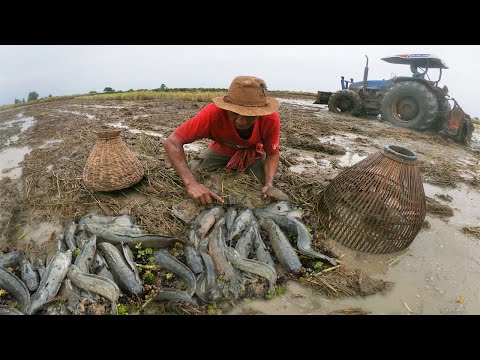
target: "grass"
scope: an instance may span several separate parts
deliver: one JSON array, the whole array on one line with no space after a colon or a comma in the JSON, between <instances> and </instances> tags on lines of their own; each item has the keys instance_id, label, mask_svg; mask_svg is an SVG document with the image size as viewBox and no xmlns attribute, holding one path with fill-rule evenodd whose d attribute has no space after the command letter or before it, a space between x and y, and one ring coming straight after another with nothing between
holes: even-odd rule
<instances>
[{"instance_id":1,"label":"grass","mask_svg":"<svg viewBox=\"0 0 480 360\"><path fill-rule=\"evenodd\" d=\"M118 100L140 100L163 99L170 99L209 102L214 97L226 95L228 89L214 88L175 88L166 90L154 89L150 90L146 89L123 91L116 91L107 93L77 94L62 96L54 96L42 98L38 100L15 104L11 104L0 106L0 111L8 110L25 106L42 103L71 99L95 99ZM281 90L269 91L270 96L287 96L292 95L312 97L316 97L316 93L292 91Z\"/></svg>"},{"instance_id":2,"label":"grass","mask_svg":"<svg viewBox=\"0 0 480 360\"><path fill-rule=\"evenodd\" d=\"M34 104L38 104L52 102L62 100L72 99L76 97L78 95L69 95L65 96L54 96L38 99L40 100L31 101L23 103L13 104L6 105L0 106L0 111L8 110L25 106L29 106Z\"/></svg>"},{"instance_id":3,"label":"grass","mask_svg":"<svg viewBox=\"0 0 480 360\"><path fill-rule=\"evenodd\" d=\"M151 90L127 92L119 92L99 94L84 95L76 98L83 99L97 99L120 100L139 100L162 99L187 100L194 101L210 102L212 98L225 95L227 92L219 91L203 91L199 89L193 89L190 91L184 91L182 90L178 91L174 90L170 91L157 91Z\"/></svg>"}]
</instances>

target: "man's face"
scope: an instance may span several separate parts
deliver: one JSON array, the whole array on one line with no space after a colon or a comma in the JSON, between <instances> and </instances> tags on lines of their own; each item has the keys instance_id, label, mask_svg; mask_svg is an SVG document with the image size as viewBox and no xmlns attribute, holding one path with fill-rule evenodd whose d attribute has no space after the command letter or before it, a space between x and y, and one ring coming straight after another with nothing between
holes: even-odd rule
<instances>
[{"instance_id":1,"label":"man's face","mask_svg":"<svg viewBox=\"0 0 480 360\"><path fill-rule=\"evenodd\" d=\"M232 118L235 128L239 129L240 130L245 130L251 127L255 122L258 118L258 116L246 116L240 115L231 111L230 110L230 114Z\"/></svg>"}]
</instances>

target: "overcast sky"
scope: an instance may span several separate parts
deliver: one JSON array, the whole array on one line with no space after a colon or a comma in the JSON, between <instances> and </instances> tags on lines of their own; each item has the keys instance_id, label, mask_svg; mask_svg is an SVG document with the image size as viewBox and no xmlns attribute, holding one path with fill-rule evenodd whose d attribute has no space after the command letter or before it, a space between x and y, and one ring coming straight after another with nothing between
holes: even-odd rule
<instances>
[{"instance_id":1,"label":"overcast sky","mask_svg":"<svg viewBox=\"0 0 480 360\"><path fill-rule=\"evenodd\" d=\"M0 45L0 105L11 104L15 98L27 100L29 92L36 91L40 96L77 94L92 91L102 92L106 86L118 90L159 88L162 83L170 88L181 87L203 87L228 88L232 79L238 75L254 75L265 80L269 90L283 90L315 92L319 90L334 91L340 89L340 75L358 81L362 79L366 59L364 55L369 56L369 79L388 79L394 74L407 76L411 74L408 66L385 63L380 58L404 53L428 53L438 55L450 69L444 70L440 86L447 85L451 94L472 117L480 117L480 101L477 86L480 82L478 67L480 56L480 45L280 45Z\"/></svg>"}]
</instances>

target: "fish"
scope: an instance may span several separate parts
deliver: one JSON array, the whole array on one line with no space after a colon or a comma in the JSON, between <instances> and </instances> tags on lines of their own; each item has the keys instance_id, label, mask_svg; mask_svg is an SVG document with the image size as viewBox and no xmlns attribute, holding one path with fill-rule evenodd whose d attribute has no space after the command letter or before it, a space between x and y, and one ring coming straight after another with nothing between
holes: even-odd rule
<instances>
[{"instance_id":1,"label":"fish","mask_svg":"<svg viewBox=\"0 0 480 360\"><path fill-rule=\"evenodd\" d=\"M273 250L276 256L279 261L288 271L297 274L303 273L304 269L295 251L286 236L280 228L274 221L268 218L264 217L260 217L259 223L261 227L265 229L267 233Z\"/></svg>"},{"instance_id":2,"label":"fish","mask_svg":"<svg viewBox=\"0 0 480 360\"><path fill-rule=\"evenodd\" d=\"M185 261L187 266L191 269L193 273L197 274L203 272L204 268L202 259L200 255L194 247L187 244L184 248Z\"/></svg>"},{"instance_id":3,"label":"fish","mask_svg":"<svg viewBox=\"0 0 480 360\"><path fill-rule=\"evenodd\" d=\"M237 215L237 211L235 207L233 206L229 206L225 214L225 222L227 230L227 233L231 229L235 220Z\"/></svg>"},{"instance_id":4,"label":"fish","mask_svg":"<svg viewBox=\"0 0 480 360\"><path fill-rule=\"evenodd\" d=\"M215 267L212 257L206 253L201 253L201 256L205 265L205 271L201 273L199 277L197 277L197 282L199 278L202 280L202 284L200 284L201 294L197 293L197 294L204 302L213 303L220 299L222 296L220 289L217 282ZM203 275L205 281L200 277ZM197 284L197 290L199 287Z\"/></svg>"},{"instance_id":5,"label":"fish","mask_svg":"<svg viewBox=\"0 0 480 360\"><path fill-rule=\"evenodd\" d=\"M275 268L275 263L272 257L261 236L259 229L256 226L253 239L253 243L255 248L255 256L257 260L267 264Z\"/></svg>"},{"instance_id":6,"label":"fish","mask_svg":"<svg viewBox=\"0 0 480 360\"><path fill-rule=\"evenodd\" d=\"M21 261L24 259L24 255L22 251L17 250L13 251L0 255L0 266L6 268L4 269L11 267L11 268L15 268L20 265Z\"/></svg>"},{"instance_id":7,"label":"fish","mask_svg":"<svg viewBox=\"0 0 480 360\"><path fill-rule=\"evenodd\" d=\"M116 283L109 279L93 274L89 274L81 271L76 265L72 264L69 269L67 275L68 279L77 287L87 291L90 291L104 297L105 298L112 302L112 308L116 308L116 304L118 300L120 294L120 290Z\"/></svg>"},{"instance_id":8,"label":"fish","mask_svg":"<svg viewBox=\"0 0 480 360\"><path fill-rule=\"evenodd\" d=\"M39 285L39 276L38 274L31 263L28 259L24 257L21 262L20 267L21 274L21 278L26 285L29 290L30 291L34 292L32 291L38 290L37 289Z\"/></svg>"},{"instance_id":9,"label":"fish","mask_svg":"<svg viewBox=\"0 0 480 360\"><path fill-rule=\"evenodd\" d=\"M16 300L19 305L22 312L25 312L27 309L31 299L29 291L27 287L22 280L1 266L0 267L0 288L6 291Z\"/></svg>"},{"instance_id":10,"label":"fish","mask_svg":"<svg viewBox=\"0 0 480 360\"><path fill-rule=\"evenodd\" d=\"M270 290L274 292L274 285L276 284L277 278L276 270L272 266L262 262L246 258L242 256L233 248L227 247L225 250L226 257L237 269L255 274L269 280Z\"/></svg>"},{"instance_id":11,"label":"fish","mask_svg":"<svg viewBox=\"0 0 480 360\"><path fill-rule=\"evenodd\" d=\"M282 216L266 211L259 210L254 213L259 216L267 217L271 219L279 226L286 231L296 236L297 243L297 247L300 253L307 256L324 260L330 263L332 265L336 267L337 263L334 259L327 256L316 251L311 248L312 238L305 225L300 221L294 218L291 218L287 216Z\"/></svg>"},{"instance_id":12,"label":"fish","mask_svg":"<svg viewBox=\"0 0 480 360\"><path fill-rule=\"evenodd\" d=\"M71 264L72 256L72 250L69 249L65 252L57 252L49 263L36 291L32 296L27 310L27 314L34 314L39 310L47 303L54 299L57 294L62 283L65 278Z\"/></svg>"},{"instance_id":13,"label":"fish","mask_svg":"<svg viewBox=\"0 0 480 360\"><path fill-rule=\"evenodd\" d=\"M240 293L241 289L241 285L238 277L233 267L228 260L225 255L225 226L219 225L214 228L209 240L208 247L209 254L212 258L216 268L217 274L221 275L229 282L228 287L228 291L233 294L235 299L237 299Z\"/></svg>"},{"instance_id":14,"label":"fish","mask_svg":"<svg viewBox=\"0 0 480 360\"><path fill-rule=\"evenodd\" d=\"M3 305L0 305L0 316L3 315L25 315L22 312L12 307L7 306Z\"/></svg>"},{"instance_id":15,"label":"fish","mask_svg":"<svg viewBox=\"0 0 480 360\"><path fill-rule=\"evenodd\" d=\"M44 261L44 258L40 257L38 257L34 259L33 264L34 268L37 272L39 276L39 280L41 280L46 269Z\"/></svg>"},{"instance_id":16,"label":"fish","mask_svg":"<svg viewBox=\"0 0 480 360\"><path fill-rule=\"evenodd\" d=\"M216 222L219 219L225 214L225 210L219 206L215 206L215 207L202 211L197 217L193 223L192 227L197 233L197 234L201 240L206 236L208 232Z\"/></svg>"},{"instance_id":17,"label":"fish","mask_svg":"<svg viewBox=\"0 0 480 360\"><path fill-rule=\"evenodd\" d=\"M67 246L67 248L73 251L76 249L75 234L77 225L74 220L66 224L64 231L64 239L65 243Z\"/></svg>"},{"instance_id":18,"label":"fish","mask_svg":"<svg viewBox=\"0 0 480 360\"><path fill-rule=\"evenodd\" d=\"M291 201L291 198L285 193L281 190L275 187L272 187L268 188L264 194L265 194L265 196L271 199L278 201Z\"/></svg>"},{"instance_id":19,"label":"fish","mask_svg":"<svg viewBox=\"0 0 480 360\"><path fill-rule=\"evenodd\" d=\"M142 283L142 280L140 278L138 270L136 264L134 260L134 256L130 248L125 243L121 243L121 246L123 254L130 268L133 272L136 279L139 283Z\"/></svg>"},{"instance_id":20,"label":"fish","mask_svg":"<svg viewBox=\"0 0 480 360\"><path fill-rule=\"evenodd\" d=\"M115 281L121 289L131 295L135 294L139 295L143 293L143 284L138 281L134 273L121 252L113 245L107 242L104 242L96 245L101 252L106 260L107 264L115 279Z\"/></svg>"},{"instance_id":21,"label":"fish","mask_svg":"<svg viewBox=\"0 0 480 360\"><path fill-rule=\"evenodd\" d=\"M231 246L232 240L249 226L252 222L255 219L254 214L250 208L247 208L242 214L237 217L226 237L226 241L228 242L229 246Z\"/></svg>"},{"instance_id":22,"label":"fish","mask_svg":"<svg viewBox=\"0 0 480 360\"><path fill-rule=\"evenodd\" d=\"M236 251L240 254L241 257L247 258L251 251L253 247L253 239L255 235L255 225L251 225L247 231L246 229L243 235L237 242L235 246Z\"/></svg>"},{"instance_id":23,"label":"fish","mask_svg":"<svg viewBox=\"0 0 480 360\"><path fill-rule=\"evenodd\" d=\"M133 249L140 242L144 248L150 247L151 248L165 248L177 242L185 244L187 239L178 238L173 236L152 234L132 235L115 232L104 226L91 223L84 224L85 226L90 233L97 236L97 243L106 242L113 244L119 244L123 242Z\"/></svg>"},{"instance_id":24,"label":"fish","mask_svg":"<svg viewBox=\"0 0 480 360\"><path fill-rule=\"evenodd\" d=\"M184 291L182 291L174 289L163 289L154 295L153 299L156 301L183 302L188 303L195 306L199 306L198 305L197 301L194 300L190 294Z\"/></svg>"},{"instance_id":25,"label":"fish","mask_svg":"<svg viewBox=\"0 0 480 360\"><path fill-rule=\"evenodd\" d=\"M86 243L83 249L76 257L74 264L78 267L81 272L89 273L89 271L93 264L96 256L96 237L94 234Z\"/></svg>"},{"instance_id":26,"label":"fish","mask_svg":"<svg viewBox=\"0 0 480 360\"><path fill-rule=\"evenodd\" d=\"M183 280L184 280L187 286L187 292L191 297L195 292L196 284L196 280L195 276L191 270L184 264L176 258L169 253L168 249L159 249L154 251L153 255L155 263L163 268L168 271L174 274Z\"/></svg>"}]
</instances>

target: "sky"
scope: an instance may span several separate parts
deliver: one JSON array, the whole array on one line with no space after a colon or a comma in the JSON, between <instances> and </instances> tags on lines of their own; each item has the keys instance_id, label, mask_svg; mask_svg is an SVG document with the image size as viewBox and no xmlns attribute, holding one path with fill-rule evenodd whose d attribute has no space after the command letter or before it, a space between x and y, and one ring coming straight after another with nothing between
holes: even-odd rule
<instances>
[{"instance_id":1,"label":"sky","mask_svg":"<svg viewBox=\"0 0 480 360\"><path fill-rule=\"evenodd\" d=\"M0 45L0 105L12 104L15 98L27 100L29 92L36 91L41 98L50 95L56 96L87 93L91 91L103 92L104 87L111 87L116 90L159 88L163 84L170 88L228 88L233 78L239 75L250 75L262 78L267 84L268 90L279 90L313 92L321 91L335 91L341 88L340 76L357 81L362 81L366 54L369 58L369 80L376 80L411 74L409 66L386 63L381 58L400 54L413 53L436 54L450 67L443 72L439 86L448 85L450 96L455 98L465 111L473 117L480 117L480 100L476 86L480 81L480 73L477 69L480 58L480 45ZM438 71L432 71L433 80L437 80Z\"/></svg>"}]
</instances>

